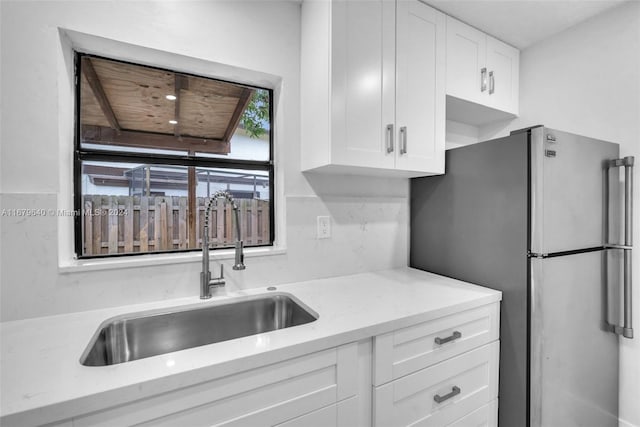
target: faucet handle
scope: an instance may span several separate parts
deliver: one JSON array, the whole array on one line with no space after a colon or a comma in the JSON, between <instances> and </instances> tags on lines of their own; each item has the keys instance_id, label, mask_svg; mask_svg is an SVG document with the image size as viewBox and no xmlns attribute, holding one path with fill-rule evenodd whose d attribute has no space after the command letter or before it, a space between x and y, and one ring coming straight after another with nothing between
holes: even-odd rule
<instances>
[{"instance_id":1,"label":"faucet handle","mask_svg":"<svg viewBox=\"0 0 640 427\"><path fill-rule=\"evenodd\" d=\"M208 283L209 287L224 287L226 282L225 283L224 276L224 266L221 262L220 267L220 276L215 278L210 279Z\"/></svg>"}]
</instances>

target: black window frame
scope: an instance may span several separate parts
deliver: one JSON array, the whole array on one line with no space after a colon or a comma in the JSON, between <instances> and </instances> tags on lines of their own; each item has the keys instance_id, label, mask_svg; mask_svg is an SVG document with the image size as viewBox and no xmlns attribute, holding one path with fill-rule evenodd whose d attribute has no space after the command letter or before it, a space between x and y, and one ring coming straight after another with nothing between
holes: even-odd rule
<instances>
[{"instance_id":1,"label":"black window frame","mask_svg":"<svg viewBox=\"0 0 640 427\"><path fill-rule=\"evenodd\" d=\"M75 50L74 55L74 88L75 92L73 180L74 190L74 251L77 259L90 259L124 257L144 255L167 254L177 254L191 252L201 252L201 248L167 250L160 251L105 254L83 255L82 192L82 161L102 161L128 163L143 163L151 165L165 165L202 167L222 169L235 169L256 170L268 172L269 180L269 217L270 237L268 243L250 246L248 248L273 246L276 237L275 228L275 176L274 153L274 126L273 105L274 93L273 89L206 76L160 67L120 60ZM266 90L269 94L269 159L265 161L218 158L192 155L180 155L149 153L140 153L124 151L92 149L81 146L81 123L80 119L81 109L81 57L95 58L137 66L141 66L153 69L223 82L254 89ZM224 250L228 247L213 248L213 250Z\"/></svg>"}]
</instances>

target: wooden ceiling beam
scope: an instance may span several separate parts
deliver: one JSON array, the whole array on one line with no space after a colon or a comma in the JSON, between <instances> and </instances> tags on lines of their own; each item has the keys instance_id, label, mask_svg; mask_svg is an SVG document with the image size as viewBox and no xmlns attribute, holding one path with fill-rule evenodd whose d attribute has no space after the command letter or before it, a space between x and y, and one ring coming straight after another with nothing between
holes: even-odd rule
<instances>
[{"instance_id":1,"label":"wooden ceiling beam","mask_svg":"<svg viewBox=\"0 0 640 427\"><path fill-rule=\"evenodd\" d=\"M119 133L121 132L121 128L102 85L89 57L83 57L81 66L82 72L85 76L98 103L104 115L111 127Z\"/></svg>"},{"instance_id":2,"label":"wooden ceiling beam","mask_svg":"<svg viewBox=\"0 0 640 427\"><path fill-rule=\"evenodd\" d=\"M230 142L217 139L207 139L184 136L178 138L173 135L148 133L144 132L122 130L118 131L104 126L82 125L81 134L82 143L89 143L105 145L110 145L161 149L168 150L189 151L213 154L228 154L230 151Z\"/></svg>"},{"instance_id":3,"label":"wooden ceiling beam","mask_svg":"<svg viewBox=\"0 0 640 427\"><path fill-rule=\"evenodd\" d=\"M203 77L189 76L188 75L183 89L187 90L205 97L238 98L244 86L238 85L233 83L225 82Z\"/></svg>"},{"instance_id":4,"label":"wooden ceiling beam","mask_svg":"<svg viewBox=\"0 0 640 427\"><path fill-rule=\"evenodd\" d=\"M181 92L182 89L188 90L188 81L187 77L177 73L175 73L174 94L175 98L174 113L175 120L178 122L174 126L174 136L179 137L181 136L181 119L180 114Z\"/></svg>"},{"instance_id":5,"label":"wooden ceiling beam","mask_svg":"<svg viewBox=\"0 0 640 427\"><path fill-rule=\"evenodd\" d=\"M242 92L238 100L237 105L225 131L223 138L223 141L229 142L232 137L236 129L245 110L249 104L251 100L254 90L247 88L243 88Z\"/></svg>"}]
</instances>

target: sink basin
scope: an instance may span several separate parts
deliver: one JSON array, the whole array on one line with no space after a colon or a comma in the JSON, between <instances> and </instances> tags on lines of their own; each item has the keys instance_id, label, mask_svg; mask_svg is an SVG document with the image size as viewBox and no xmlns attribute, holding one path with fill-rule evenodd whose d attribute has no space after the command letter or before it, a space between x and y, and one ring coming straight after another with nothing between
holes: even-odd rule
<instances>
[{"instance_id":1,"label":"sink basin","mask_svg":"<svg viewBox=\"0 0 640 427\"><path fill-rule=\"evenodd\" d=\"M284 294L271 294L227 303L193 307L171 311L134 313L115 317L104 322L91 340L80 361L84 366L101 366L117 364L167 353L305 324L316 320L317 316L290 295Z\"/></svg>"}]
</instances>

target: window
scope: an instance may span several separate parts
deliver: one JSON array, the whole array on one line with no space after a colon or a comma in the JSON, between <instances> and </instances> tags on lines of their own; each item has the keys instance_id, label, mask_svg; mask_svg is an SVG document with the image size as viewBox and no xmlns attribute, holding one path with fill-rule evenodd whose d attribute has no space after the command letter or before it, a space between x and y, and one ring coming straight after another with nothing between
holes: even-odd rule
<instances>
[{"instance_id":1,"label":"window","mask_svg":"<svg viewBox=\"0 0 640 427\"><path fill-rule=\"evenodd\" d=\"M205 207L213 194L221 190L229 192L236 201L240 214L241 237L246 247L272 245L274 240L272 96L271 90L99 57L76 52L76 141L74 175L75 248L78 258L84 258L195 250L201 249ZM209 239L213 249L233 246L236 237L232 208L220 197L210 214Z\"/></svg>"}]
</instances>

